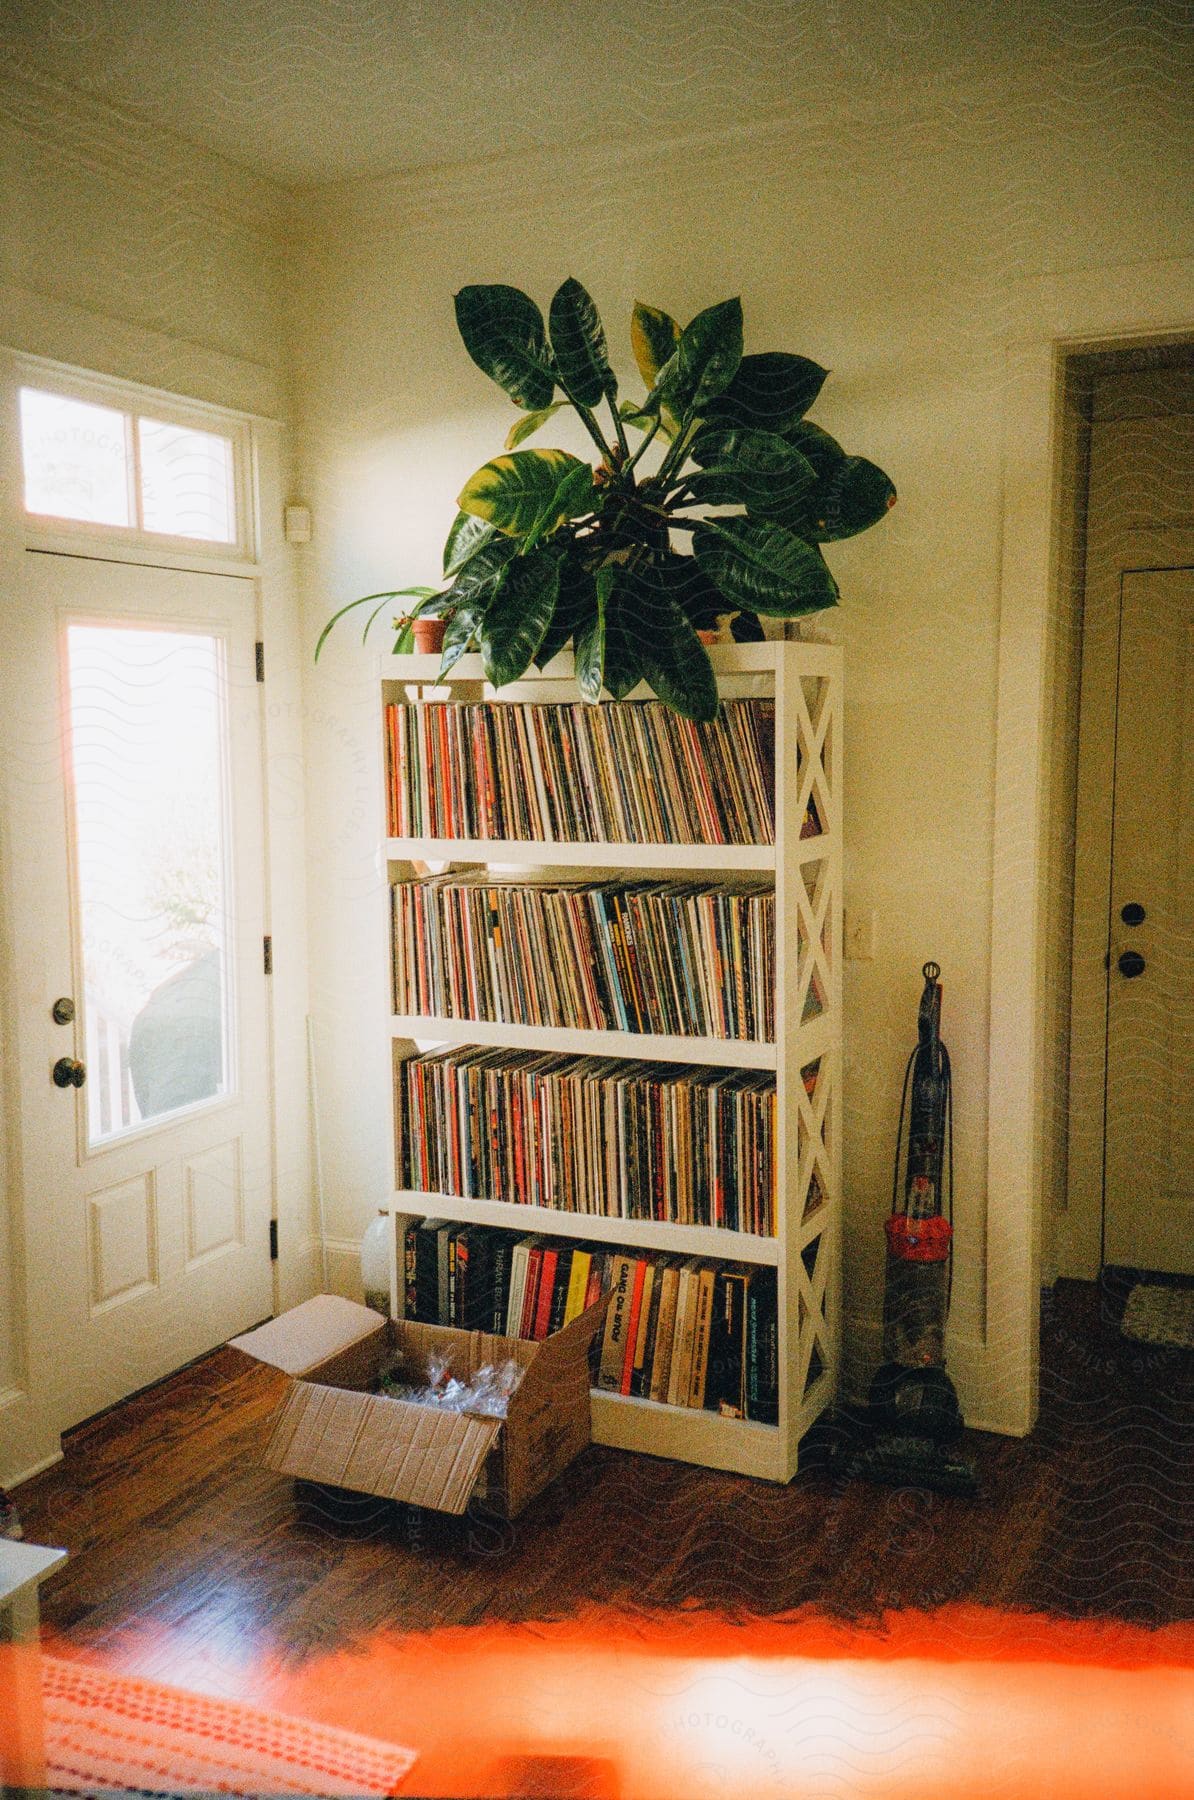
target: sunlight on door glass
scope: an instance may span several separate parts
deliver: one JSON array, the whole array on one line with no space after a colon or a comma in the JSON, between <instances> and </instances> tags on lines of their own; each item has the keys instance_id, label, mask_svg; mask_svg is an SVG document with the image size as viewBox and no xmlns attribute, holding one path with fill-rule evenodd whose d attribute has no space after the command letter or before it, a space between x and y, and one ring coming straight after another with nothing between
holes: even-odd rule
<instances>
[{"instance_id":1,"label":"sunlight on door glass","mask_svg":"<svg viewBox=\"0 0 1194 1800\"><path fill-rule=\"evenodd\" d=\"M69 714L76 851L76 902L83 961L89 1143L94 1145L227 1092L231 1084L228 999L230 950L224 660L222 643L214 636L119 626L74 625L68 628Z\"/></svg>"},{"instance_id":2,"label":"sunlight on door glass","mask_svg":"<svg viewBox=\"0 0 1194 1800\"><path fill-rule=\"evenodd\" d=\"M143 519L145 530L214 542L233 542L236 536L233 485L233 446L230 439L216 434L142 418L138 422L141 469Z\"/></svg>"},{"instance_id":3,"label":"sunlight on door glass","mask_svg":"<svg viewBox=\"0 0 1194 1800\"><path fill-rule=\"evenodd\" d=\"M28 512L99 524L127 526L134 522L130 514L128 418L119 411L57 394L26 388L21 390L21 419L26 508Z\"/></svg>"}]
</instances>

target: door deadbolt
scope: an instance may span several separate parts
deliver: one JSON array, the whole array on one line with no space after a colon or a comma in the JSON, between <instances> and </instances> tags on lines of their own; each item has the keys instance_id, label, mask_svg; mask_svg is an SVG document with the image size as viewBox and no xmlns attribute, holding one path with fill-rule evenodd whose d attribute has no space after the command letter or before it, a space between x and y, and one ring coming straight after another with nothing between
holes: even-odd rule
<instances>
[{"instance_id":1,"label":"door deadbolt","mask_svg":"<svg viewBox=\"0 0 1194 1800\"><path fill-rule=\"evenodd\" d=\"M81 1089L86 1079L86 1069L83 1063L71 1057L62 1057L53 1065L52 1076L55 1086L64 1089L71 1086Z\"/></svg>"},{"instance_id":2,"label":"door deadbolt","mask_svg":"<svg viewBox=\"0 0 1194 1800\"><path fill-rule=\"evenodd\" d=\"M1144 957L1134 950L1130 950L1122 953L1118 959L1118 967L1121 973L1125 978L1132 979L1142 974L1147 966Z\"/></svg>"},{"instance_id":3,"label":"door deadbolt","mask_svg":"<svg viewBox=\"0 0 1194 1800\"><path fill-rule=\"evenodd\" d=\"M52 1017L55 1022L60 1025L70 1024L75 1019L75 1005L73 999L68 996L62 996L55 1000L51 1009Z\"/></svg>"},{"instance_id":4,"label":"door deadbolt","mask_svg":"<svg viewBox=\"0 0 1194 1800\"><path fill-rule=\"evenodd\" d=\"M1146 915L1145 908L1138 903L1133 902L1125 904L1121 910L1121 921L1130 926L1137 926L1144 922Z\"/></svg>"}]
</instances>

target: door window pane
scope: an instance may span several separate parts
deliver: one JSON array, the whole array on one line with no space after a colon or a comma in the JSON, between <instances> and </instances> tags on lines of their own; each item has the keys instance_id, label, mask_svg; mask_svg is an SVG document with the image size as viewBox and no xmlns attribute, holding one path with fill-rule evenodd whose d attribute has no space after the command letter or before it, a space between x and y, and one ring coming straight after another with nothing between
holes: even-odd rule
<instances>
[{"instance_id":1,"label":"door window pane","mask_svg":"<svg viewBox=\"0 0 1194 1800\"><path fill-rule=\"evenodd\" d=\"M88 1141L93 1146L228 1092L231 1085L227 756L223 646L216 636L90 623L68 627L68 701L75 836L76 905L83 963L83 999L86 1034Z\"/></svg>"},{"instance_id":2,"label":"door window pane","mask_svg":"<svg viewBox=\"0 0 1194 1800\"><path fill-rule=\"evenodd\" d=\"M134 522L130 515L128 418L120 411L57 394L25 388L20 395L26 509L31 512L99 524L127 526Z\"/></svg>"},{"instance_id":3,"label":"door window pane","mask_svg":"<svg viewBox=\"0 0 1194 1800\"><path fill-rule=\"evenodd\" d=\"M164 534L225 543L234 542L233 444L227 437L182 426L138 418L144 529Z\"/></svg>"}]
</instances>

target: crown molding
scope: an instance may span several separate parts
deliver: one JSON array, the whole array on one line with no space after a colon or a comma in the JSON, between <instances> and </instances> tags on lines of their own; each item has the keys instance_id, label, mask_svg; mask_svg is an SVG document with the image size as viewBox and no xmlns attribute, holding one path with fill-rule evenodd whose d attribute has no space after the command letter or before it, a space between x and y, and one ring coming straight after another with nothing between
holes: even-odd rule
<instances>
[{"instance_id":1,"label":"crown molding","mask_svg":"<svg viewBox=\"0 0 1194 1800\"><path fill-rule=\"evenodd\" d=\"M291 201L286 189L151 122L129 110L107 103L46 74L20 53L7 50L0 61L0 114L6 131L73 165L186 207L193 216L257 238L279 239L289 232Z\"/></svg>"}]
</instances>

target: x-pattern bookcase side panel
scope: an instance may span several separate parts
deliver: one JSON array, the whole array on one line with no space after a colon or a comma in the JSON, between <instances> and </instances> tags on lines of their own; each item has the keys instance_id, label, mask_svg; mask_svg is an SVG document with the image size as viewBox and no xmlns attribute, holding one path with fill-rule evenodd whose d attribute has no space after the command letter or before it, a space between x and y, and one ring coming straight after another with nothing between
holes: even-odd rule
<instances>
[{"instance_id":1,"label":"x-pattern bookcase side panel","mask_svg":"<svg viewBox=\"0 0 1194 1800\"><path fill-rule=\"evenodd\" d=\"M797 1089L799 1161L797 1177L797 1190L804 1208L814 1172L819 1176L823 1197L832 1192L832 1171L827 1138L827 1126L831 1095L831 1085L826 1060L822 1057L812 1096L808 1095L802 1078ZM804 1211L801 1220L817 1216Z\"/></svg>"},{"instance_id":2,"label":"x-pattern bookcase side panel","mask_svg":"<svg viewBox=\"0 0 1194 1800\"><path fill-rule=\"evenodd\" d=\"M794 701L797 726L798 766L800 773L798 808L802 818L812 802L823 835L827 836L835 830L837 820L835 800L831 778L833 750L833 709L829 702L829 684L827 680L824 684L826 695L816 725L810 720L801 685L797 684Z\"/></svg>"},{"instance_id":3,"label":"x-pattern bookcase side panel","mask_svg":"<svg viewBox=\"0 0 1194 1800\"><path fill-rule=\"evenodd\" d=\"M832 931L830 908L832 889L827 859L800 867L801 880L791 883L799 919L797 982L794 1016L804 1021L824 1013L830 1004L831 986L830 962ZM808 1008L815 971L820 977L820 996L814 994L815 1012Z\"/></svg>"},{"instance_id":4,"label":"x-pattern bookcase side panel","mask_svg":"<svg viewBox=\"0 0 1194 1800\"><path fill-rule=\"evenodd\" d=\"M819 1341L822 1361L828 1367L829 1358L826 1346L828 1334L825 1313L826 1291L830 1261L828 1232L823 1230L804 1249L796 1264L798 1293L804 1305L799 1310L800 1321L797 1350L796 1382L802 1397L808 1383L808 1371L814 1343ZM810 1249L812 1253L812 1271L810 1275L808 1264Z\"/></svg>"}]
</instances>

